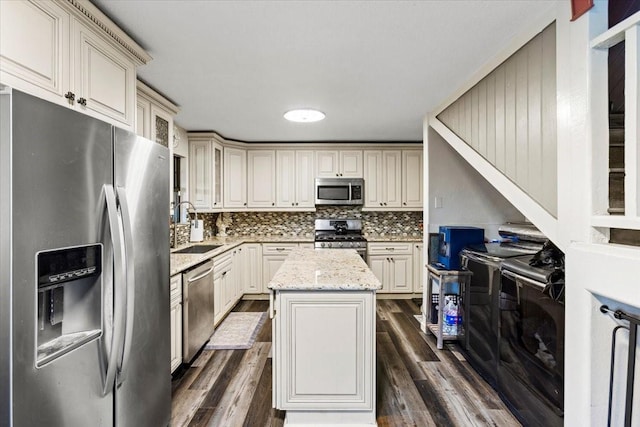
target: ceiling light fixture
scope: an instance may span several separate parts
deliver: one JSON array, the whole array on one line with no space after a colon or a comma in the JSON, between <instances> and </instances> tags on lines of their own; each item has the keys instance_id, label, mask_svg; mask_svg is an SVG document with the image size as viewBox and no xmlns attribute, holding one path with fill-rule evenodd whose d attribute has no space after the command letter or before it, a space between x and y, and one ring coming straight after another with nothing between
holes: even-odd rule
<instances>
[{"instance_id":1,"label":"ceiling light fixture","mask_svg":"<svg viewBox=\"0 0 640 427\"><path fill-rule=\"evenodd\" d=\"M307 123L316 122L324 119L326 115L322 112L314 109L296 109L288 111L284 114L284 118L289 121L301 123Z\"/></svg>"}]
</instances>

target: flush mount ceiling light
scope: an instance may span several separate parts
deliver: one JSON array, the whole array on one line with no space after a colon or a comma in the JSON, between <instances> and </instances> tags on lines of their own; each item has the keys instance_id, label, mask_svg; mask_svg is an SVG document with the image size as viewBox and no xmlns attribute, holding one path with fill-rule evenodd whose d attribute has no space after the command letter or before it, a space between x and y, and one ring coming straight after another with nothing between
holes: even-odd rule
<instances>
[{"instance_id":1,"label":"flush mount ceiling light","mask_svg":"<svg viewBox=\"0 0 640 427\"><path fill-rule=\"evenodd\" d=\"M311 109L296 109L288 111L284 114L284 118L289 121L301 123L307 123L316 122L324 119L326 115L322 112L317 110Z\"/></svg>"}]
</instances>

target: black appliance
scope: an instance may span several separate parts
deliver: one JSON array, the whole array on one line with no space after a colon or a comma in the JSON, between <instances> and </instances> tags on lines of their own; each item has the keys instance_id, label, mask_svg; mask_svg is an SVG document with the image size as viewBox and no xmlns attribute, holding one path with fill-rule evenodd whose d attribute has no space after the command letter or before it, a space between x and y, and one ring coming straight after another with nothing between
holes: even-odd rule
<instances>
[{"instance_id":1,"label":"black appliance","mask_svg":"<svg viewBox=\"0 0 640 427\"><path fill-rule=\"evenodd\" d=\"M498 389L503 399L522 423L527 426L553 427L563 425L564 393L564 353L565 311L563 299L564 278L554 266L534 267L529 264L534 256L526 256L504 260L501 269L501 283L499 309L500 319L498 374Z\"/></svg>"},{"instance_id":2,"label":"black appliance","mask_svg":"<svg viewBox=\"0 0 640 427\"><path fill-rule=\"evenodd\" d=\"M465 334L462 339L463 350L468 361L475 370L491 385L495 388L497 384L499 313L498 309L500 286L500 264L506 259L535 253L541 248L541 244L533 243L488 243L468 247L462 251L460 255L462 268L473 273L468 288L464 290L463 310L466 314L466 322Z\"/></svg>"}]
</instances>

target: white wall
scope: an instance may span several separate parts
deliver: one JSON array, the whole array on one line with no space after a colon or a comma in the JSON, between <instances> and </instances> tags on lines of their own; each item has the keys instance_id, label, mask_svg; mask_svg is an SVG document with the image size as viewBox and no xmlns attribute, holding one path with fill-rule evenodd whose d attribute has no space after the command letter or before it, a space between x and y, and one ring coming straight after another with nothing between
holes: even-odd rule
<instances>
[{"instance_id":1,"label":"white wall","mask_svg":"<svg viewBox=\"0 0 640 427\"><path fill-rule=\"evenodd\" d=\"M428 196L428 220L424 223L429 224L429 232L437 232L440 225L462 225L477 226L485 229L485 237L492 239L498 238L498 226L510 221L525 221L524 216L486 181L481 175L468 165L466 161L435 131L427 127L425 134L425 147L428 152L428 162L425 162L425 176L427 176ZM442 208L435 208L435 198L440 199Z\"/></svg>"}]
</instances>

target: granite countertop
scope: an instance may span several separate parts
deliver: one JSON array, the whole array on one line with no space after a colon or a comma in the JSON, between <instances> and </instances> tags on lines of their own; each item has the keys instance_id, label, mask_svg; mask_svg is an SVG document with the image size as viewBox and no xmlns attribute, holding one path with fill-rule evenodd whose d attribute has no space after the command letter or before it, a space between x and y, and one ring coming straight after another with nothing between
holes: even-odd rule
<instances>
[{"instance_id":1,"label":"granite countertop","mask_svg":"<svg viewBox=\"0 0 640 427\"><path fill-rule=\"evenodd\" d=\"M371 290L380 290L382 286L380 282L355 250L339 250L317 251L313 249L298 248L292 251L268 285L268 289L279 290L354 290L358 291Z\"/></svg>"},{"instance_id":2,"label":"granite countertop","mask_svg":"<svg viewBox=\"0 0 640 427\"><path fill-rule=\"evenodd\" d=\"M314 243L314 236L304 236L260 235L262 236L222 237L216 237L196 243L191 243L171 249L170 258L170 275L172 276L198 264L230 250L244 243ZM201 254L178 254L174 251L194 245L220 245L220 247Z\"/></svg>"}]
</instances>

